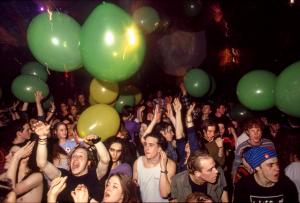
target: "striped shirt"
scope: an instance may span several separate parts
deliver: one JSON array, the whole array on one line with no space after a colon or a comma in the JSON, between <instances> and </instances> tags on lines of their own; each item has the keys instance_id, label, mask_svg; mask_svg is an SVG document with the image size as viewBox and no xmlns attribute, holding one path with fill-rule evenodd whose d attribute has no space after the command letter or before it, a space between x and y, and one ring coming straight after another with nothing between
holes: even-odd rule
<instances>
[{"instance_id":1,"label":"striped shirt","mask_svg":"<svg viewBox=\"0 0 300 203\"><path fill-rule=\"evenodd\" d=\"M242 162L242 157L244 149L246 149L248 147L253 147L255 146L250 143L250 140L246 140L238 146L235 152L235 158L233 164L232 170L232 174L236 174L237 169L240 165ZM271 150L275 150L275 147L272 141L268 139L262 137L261 142L259 145L254 145L256 146L260 146L265 147Z\"/></svg>"}]
</instances>

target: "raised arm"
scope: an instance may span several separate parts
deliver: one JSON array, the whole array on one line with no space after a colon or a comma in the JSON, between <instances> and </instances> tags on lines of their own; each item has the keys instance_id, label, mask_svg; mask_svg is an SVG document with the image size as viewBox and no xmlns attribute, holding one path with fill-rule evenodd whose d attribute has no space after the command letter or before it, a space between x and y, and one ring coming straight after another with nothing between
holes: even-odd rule
<instances>
[{"instance_id":1,"label":"raised arm","mask_svg":"<svg viewBox=\"0 0 300 203\"><path fill-rule=\"evenodd\" d=\"M107 172L110 160L110 156L108 151L105 146L100 140L98 136L96 135L90 134L92 135L87 135L85 139L89 144L90 142L94 143L94 145L97 151L97 153L100 158L99 162L98 163L96 171L97 175L97 178L100 180Z\"/></svg>"},{"instance_id":2,"label":"raised arm","mask_svg":"<svg viewBox=\"0 0 300 203\"><path fill-rule=\"evenodd\" d=\"M182 107L179 99L175 97L173 105L176 115L175 123L176 121L175 127L175 131L176 139L180 139L184 137L183 135L184 135L183 131L182 116L181 111Z\"/></svg>"},{"instance_id":3,"label":"raised arm","mask_svg":"<svg viewBox=\"0 0 300 203\"><path fill-rule=\"evenodd\" d=\"M160 114L160 109L159 105L155 105L154 115L152 120L148 127L147 128L142 136L142 138L148 134L152 132L153 129L158 121Z\"/></svg>"},{"instance_id":4,"label":"raised arm","mask_svg":"<svg viewBox=\"0 0 300 203\"><path fill-rule=\"evenodd\" d=\"M18 176L17 171L20 170L18 166L23 159L28 159L32 152L35 142L28 142L27 144L16 152L13 157L9 168L7 172L7 174L8 178L12 180L12 183L13 189L16 195L19 196L24 194L35 188L41 184L43 180L43 176L39 173L34 173L23 179L19 182L18 183L16 179Z\"/></svg>"},{"instance_id":5,"label":"raised arm","mask_svg":"<svg viewBox=\"0 0 300 203\"><path fill-rule=\"evenodd\" d=\"M195 103L192 103L188 108L185 121L186 121L187 132L186 132L187 134L190 147L190 152L193 152L199 149L200 147L198 143L198 141L196 135L196 131L194 127L193 116L192 118L192 113L195 107ZM200 145L202 144L201 142Z\"/></svg>"},{"instance_id":6,"label":"raised arm","mask_svg":"<svg viewBox=\"0 0 300 203\"><path fill-rule=\"evenodd\" d=\"M170 120L174 127L176 127L176 120L173 113L172 107L170 103L166 103L166 108L167 112L166 110L166 115Z\"/></svg>"},{"instance_id":7,"label":"raised arm","mask_svg":"<svg viewBox=\"0 0 300 203\"><path fill-rule=\"evenodd\" d=\"M46 121L47 122L49 122L53 116L55 112L56 106L55 108L55 104L52 100L52 102L50 102L51 106L47 114Z\"/></svg>"},{"instance_id":8,"label":"raised arm","mask_svg":"<svg viewBox=\"0 0 300 203\"><path fill-rule=\"evenodd\" d=\"M176 171L176 165L172 160L168 159L166 154L162 149L160 152L160 166L161 168L159 188L161 197L165 198L170 194L171 190L171 179L174 175Z\"/></svg>"},{"instance_id":9,"label":"raised arm","mask_svg":"<svg viewBox=\"0 0 300 203\"><path fill-rule=\"evenodd\" d=\"M57 177L59 177L61 176L61 172L51 163L47 160L47 156L48 152L47 147L47 137L50 131L50 125L47 125L42 122L38 122L35 127L35 132L39 137L36 157L37 165L43 173L47 175L50 180L52 180Z\"/></svg>"},{"instance_id":10,"label":"raised arm","mask_svg":"<svg viewBox=\"0 0 300 203\"><path fill-rule=\"evenodd\" d=\"M40 91L36 91L35 94L35 100L37 111L37 115L39 119L43 117L44 116L44 112L42 106L41 101L43 98L42 92Z\"/></svg>"},{"instance_id":11,"label":"raised arm","mask_svg":"<svg viewBox=\"0 0 300 203\"><path fill-rule=\"evenodd\" d=\"M7 178L11 180L12 186L12 188L16 189L17 180L16 182L17 173L19 166L19 164L21 160L26 158L29 157L32 152L33 147L35 143L36 142L28 142L28 143L17 151L16 152L13 156L11 162L7 171Z\"/></svg>"}]
</instances>

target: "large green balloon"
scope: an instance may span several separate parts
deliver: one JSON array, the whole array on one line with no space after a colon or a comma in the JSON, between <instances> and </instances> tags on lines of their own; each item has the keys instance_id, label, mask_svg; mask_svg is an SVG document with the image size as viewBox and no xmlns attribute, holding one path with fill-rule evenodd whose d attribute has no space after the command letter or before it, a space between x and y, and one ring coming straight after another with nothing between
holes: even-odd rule
<instances>
[{"instance_id":1,"label":"large green balloon","mask_svg":"<svg viewBox=\"0 0 300 203\"><path fill-rule=\"evenodd\" d=\"M111 3L103 3L97 7L96 7L87 19L82 28L81 37L81 52L84 66L89 73L98 79L106 81L121 81L125 80L134 74L139 68L143 61L145 50L145 44L143 36L141 32L130 16L125 11Z\"/></svg>"},{"instance_id":2,"label":"large green balloon","mask_svg":"<svg viewBox=\"0 0 300 203\"><path fill-rule=\"evenodd\" d=\"M280 73L277 80L275 89L276 105L281 111L289 115L297 117L300 117L300 61L289 66Z\"/></svg>"},{"instance_id":3,"label":"large green balloon","mask_svg":"<svg viewBox=\"0 0 300 203\"><path fill-rule=\"evenodd\" d=\"M184 84L189 94L195 97L200 97L206 94L208 91L210 87L210 79L208 74L204 71L200 69L192 69L185 75L184 80Z\"/></svg>"},{"instance_id":4,"label":"large green balloon","mask_svg":"<svg viewBox=\"0 0 300 203\"><path fill-rule=\"evenodd\" d=\"M115 104L115 105L116 110L120 113L122 112L123 107L128 105L129 106L134 106L135 101L135 97L132 95L120 95L117 100Z\"/></svg>"},{"instance_id":5,"label":"large green balloon","mask_svg":"<svg viewBox=\"0 0 300 203\"><path fill-rule=\"evenodd\" d=\"M152 32L158 27L160 19L158 14L155 9L151 8L153 7L143 6L145 7L141 7L134 11L133 16L134 19L137 23L141 27L148 33L150 33Z\"/></svg>"},{"instance_id":6,"label":"large green balloon","mask_svg":"<svg viewBox=\"0 0 300 203\"><path fill-rule=\"evenodd\" d=\"M35 62L28 62L23 66L21 70L21 74L24 74L31 75L35 76L44 81L46 81L48 77L48 75L47 71L45 67L39 63Z\"/></svg>"},{"instance_id":7,"label":"large green balloon","mask_svg":"<svg viewBox=\"0 0 300 203\"><path fill-rule=\"evenodd\" d=\"M61 72L70 71L80 68L82 65L82 63L79 46L80 46L80 32L81 30L80 26L74 19L67 15L59 12L52 12L50 13L43 13L35 17L31 22L28 28L27 33L28 44L31 51L35 58L42 64L46 65L52 70Z\"/></svg>"},{"instance_id":8,"label":"large green balloon","mask_svg":"<svg viewBox=\"0 0 300 203\"><path fill-rule=\"evenodd\" d=\"M252 110L266 110L272 108L275 104L275 94L274 92L276 80L276 75L270 71L262 70L254 70L244 75L239 81L237 87L237 95L240 102L246 107Z\"/></svg>"},{"instance_id":9,"label":"large green balloon","mask_svg":"<svg viewBox=\"0 0 300 203\"><path fill-rule=\"evenodd\" d=\"M45 82L34 76L30 75L18 75L14 80L11 87L12 93L20 100L26 102L35 102L35 97L34 93L39 90L40 91L42 91L43 96L46 97L48 96L49 92L48 86Z\"/></svg>"}]
</instances>

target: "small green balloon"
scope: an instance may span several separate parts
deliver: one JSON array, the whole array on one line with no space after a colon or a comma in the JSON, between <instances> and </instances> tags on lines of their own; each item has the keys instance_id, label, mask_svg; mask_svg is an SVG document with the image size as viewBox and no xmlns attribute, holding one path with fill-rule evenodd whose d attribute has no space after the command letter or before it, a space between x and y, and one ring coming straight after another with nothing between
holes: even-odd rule
<instances>
[{"instance_id":1,"label":"small green balloon","mask_svg":"<svg viewBox=\"0 0 300 203\"><path fill-rule=\"evenodd\" d=\"M27 38L29 47L31 51L34 56L41 64L46 65L50 69L61 72L70 71L80 68L82 64L81 56L79 47L80 45L80 33L81 29L80 26L74 19L67 15L59 12L51 12L51 14L46 12L39 15L34 18L31 22L28 28L27 33Z\"/></svg>"},{"instance_id":2,"label":"small green balloon","mask_svg":"<svg viewBox=\"0 0 300 203\"><path fill-rule=\"evenodd\" d=\"M236 104L235 107L234 105L230 112L230 117L235 120L239 121L250 118L254 117L251 111L250 112L247 108L240 104Z\"/></svg>"},{"instance_id":3,"label":"small green balloon","mask_svg":"<svg viewBox=\"0 0 300 203\"><path fill-rule=\"evenodd\" d=\"M28 62L23 66L21 70L21 74L24 74L31 75L35 76L44 81L47 81L48 75L47 71L45 67L39 63L35 62Z\"/></svg>"},{"instance_id":4,"label":"small green balloon","mask_svg":"<svg viewBox=\"0 0 300 203\"><path fill-rule=\"evenodd\" d=\"M277 79L275 90L276 105L278 109L287 114L295 117L299 117L300 119L300 61L293 64L292 64L283 70L279 75Z\"/></svg>"},{"instance_id":5,"label":"small green balloon","mask_svg":"<svg viewBox=\"0 0 300 203\"><path fill-rule=\"evenodd\" d=\"M145 51L145 44L143 35L131 17L125 11L111 3L102 3L94 9L87 19L82 27L81 38L81 51L84 67L89 73L97 79L107 81L112 81L116 82L126 80L136 72L143 62Z\"/></svg>"},{"instance_id":6,"label":"small green balloon","mask_svg":"<svg viewBox=\"0 0 300 203\"><path fill-rule=\"evenodd\" d=\"M257 111L266 110L272 108L275 104L275 89L276 75L270 71L262 70L253 70L242 77L239 81L237 87L237 95L240 102L246 107L252 110L259 110Z\"/></svg>"},{"instance_id":7,"label":"small green balloon","mask_svg":"<svg viewBox=\"0 0 300 203\"><path fill-rule=\"evenodd\" d=\"M207 93L210 87L210 79L207 73L204 71L200 69L192 69L185 75L184 80L184 84L189 94L195 97L201 97Z\"/></svg>"},{"instance_id":8,"label":"small green balloon","mask_svg":"<svg viewBox=\"0 0 300 203\"><path fill-rule=\"evenodd\" d=\"M115 107L118 112L121 113L124 106L134 106L135 100L134 96L132 95L120 95L117 100L115 104Z\"/></svg>"},{"instance_id":9,"label":"small green balloon","mask_svg":"<svg viewBox=\"0 0 300 203\"><path fill-rule=\"evenodd\" d=\"M48 85L43 81L36 77L31 75L20 75L16 77L12 83L11 89L13 94L20 100L25 102L29 102L31 103L35 102L35 97L34 93L39 90L40 91L41 91L44 97L47 97L49 93Z\"/></svg>"},{"instance_id":10,"label":"small green balloon","mask_svg":"<svg viewBox=\"0 0 300 203\"><path fill-rule=\"evenodd\" d=\"M155 9L151 8L153 7L143 6L145 7L141 7L134 11L133 16L134 19L137 24L139 24L140 27L148 33L150 33L154 31L158 27L160 19L158 14Z\"/></svg>"}]
</instances>

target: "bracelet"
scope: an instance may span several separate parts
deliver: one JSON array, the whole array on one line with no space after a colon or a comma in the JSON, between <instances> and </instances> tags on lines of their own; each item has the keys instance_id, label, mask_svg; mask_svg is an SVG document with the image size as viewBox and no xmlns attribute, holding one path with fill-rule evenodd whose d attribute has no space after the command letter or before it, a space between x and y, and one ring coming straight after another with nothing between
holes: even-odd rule
<instances>
[{"instance_id":1,"label":"bracelet","mask_svg":"<svg viewBox=\"0 0 300 203\"><path fill-rule=\"evenodd\" d=\"M95 139L91 140L91 141L94 145L101 141L101 139L102 138L98 137Z\"/></svg>"},{"instance_id":2,"label":"bracelet","mask_svg":"<svg viewBox=\"0 0 300 203\"><path fill-rule=\"evenodd\" d=\"M56 111L54 110L53 111L49 111L47 112L53 113Z\"/></svg>"},{"instance_id":3,"label":"bracelet","mask_svg":"<svg viewBox=\"0 0 300 203\"><path fill-rule=\"evenodd\" d=\"M159 171L162 173L168 174L168 171L166 170L164 171Z\"/></svg>"}]
</instances>

